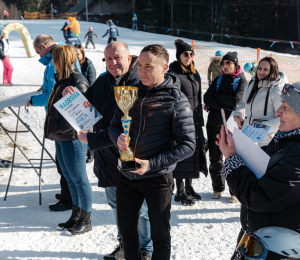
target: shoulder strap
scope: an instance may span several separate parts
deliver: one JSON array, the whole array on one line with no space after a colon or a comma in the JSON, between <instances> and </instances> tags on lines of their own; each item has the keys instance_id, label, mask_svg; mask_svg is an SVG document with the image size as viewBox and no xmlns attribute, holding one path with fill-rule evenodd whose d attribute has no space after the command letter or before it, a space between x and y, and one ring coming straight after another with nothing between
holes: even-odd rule
<instances>
[{"instance_id":1,"label":"shoulder strap","mask_svg":"<svg viewBox=\"0 0 300 260\"><path fill-rule=\"evenodd\" d=\"M267 114L267 109L269 96L270 88L269 86L267 93L265 101L264 112L264 116L268 115Z\"/></svg>"},{"instance_id":2,"label":"shoulder strap","mask_svg":"<svg viewBox=\"0 0 300 260\"><path fill-rule=\"evenodd\" d=\"M217 79L216 90L216 94L218 91L218 89L222 80L222 76L223 75L219 76L218 81Z\"/></svg>"},{"instance_id":3,"label":"shoulder strap","mask_svg":"<svg viewBox=\"0 0 300 260\"><path fill-rule=\"evenodd\" d=\"M234 92L235 92L238 86L238 85L240 78L241 77L237 77L236 79L235 77L233 84L233 88Z\"/></svg>"}]
</instances>

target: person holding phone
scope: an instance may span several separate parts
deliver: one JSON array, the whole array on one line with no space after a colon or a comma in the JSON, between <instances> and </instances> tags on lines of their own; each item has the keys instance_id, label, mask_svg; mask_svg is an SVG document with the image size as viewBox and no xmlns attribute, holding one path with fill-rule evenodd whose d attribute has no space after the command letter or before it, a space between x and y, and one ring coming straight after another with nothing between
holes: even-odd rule
<instances>
[{"instance_id":1,"label":"person holding phone","mask_svg":"<svg viewBox=\"0 0 300 260\"><path fill-rule=\"evenodd\" d=\"M204 102L207 108L206 111L208 111L207 130L208 144L210 164L209 169L212 181L213 191L212 198L219 199L225 191L225 181L220 174L223 164L223 155L219 148L215 143L216 139L216 135L220 133L220 128L223 123L221 112L222 107L224 109L226 120L230 117L231 113L236 109L237 105L241 102L244 90L246 86L247 82L241 67L238 62L237 52L229 52L221 59L222 75L214 79L204 96ZM231 203L237 202L236 198L232 194L230 201Z\"/></svg>"},{"instance_id":2,"label":"person holding phone","mask_svg":"<svg viewBox=\"0 0 300 260\"><path fill-rule=\"evenodd\" d=\"M259 146L263 146L268 144L278 129L280 122L279 118L275 116L275 112L281 105L280 98L280 94L284 85L289 82L284 73L279 71L278 65L275 59L271 57L264 57L259 63L258 68L256 73L249 83L245 91L241 102L234 112L234 118L240 130L247 126L259 122L265 125L271 126L271 128L267 135Z\"/></svg>"}]
</instances>

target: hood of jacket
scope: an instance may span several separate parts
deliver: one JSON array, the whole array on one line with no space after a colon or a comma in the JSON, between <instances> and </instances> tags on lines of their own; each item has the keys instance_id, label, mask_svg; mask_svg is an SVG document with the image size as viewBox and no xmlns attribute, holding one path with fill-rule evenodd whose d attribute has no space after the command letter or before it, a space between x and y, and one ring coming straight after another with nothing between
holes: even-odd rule
<instances>
[{"instance_id":1,"label":"hood of jacket","mask_svg":"<svg viewBox=\"0 0 300 260\"><path fill-rule=\"evenodd\" d=\"M243 73L243 71L240 65L238 66L238 70L234 73L231 75L236 76ZM224 73L222 69L221 73L224 75L226 74Z\"/></svg>"},{"instance_id":2,"label":"hood of jacket","mask_svg":"<svg viewBox=\"0 0 300 260\"><path fill-rule=\"evenodd\" d=\"M274 81L263 80L259 81L258 88L262 88L263 87L268 88L268 87L272 88L270 87L275 87L279 85L285 85L283 84L288 83L288 80L286 76L283 72L279 72L279 77ZM252 77L252 80L255 81L255 77L256 76Z\"/></svg>"},{"instance_id":3,"label":"hood of jacket","mask_svg":"<svg viewBox=\"0 0 300 260\"><path fill-rule=\"evenodd\" d=\"M222 56L214 56L216 57L211 57L211 62L215 65L220 65L221 59L222 61Z\"/></svg>"}]
</instances>

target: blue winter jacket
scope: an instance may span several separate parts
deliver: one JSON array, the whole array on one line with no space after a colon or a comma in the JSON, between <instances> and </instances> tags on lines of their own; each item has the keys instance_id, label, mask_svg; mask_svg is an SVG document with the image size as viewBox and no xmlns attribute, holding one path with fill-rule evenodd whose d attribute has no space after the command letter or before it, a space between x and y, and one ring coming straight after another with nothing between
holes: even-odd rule
<instances>
[{"instance_id":1,"label":"blue winter jacket","mask_svg":"<svg viewBox=\"0 0 300 260\"><path fill-rule=\"evenodd\" d=\"M33 106L44 106L46 111L47 111L47 106L49 97L52 91L52 89L56 82L54 77L55 71L54 65L52 63L53 59L52 58L52 52L50 52L44 56L39 60L42 64L46 66L46 68L44 72L44 76L42 88L43 93L39 95L35 96L32 97L31 101ZM76 62L76 66L80 73L81 71L80 65L77 59ZM58 45L66 45L65 43L61 42L60 41Z\"/></svg>"},{"instance_id":2,"label":"blue winter jacket","mask_svg":"<svg viewBox=\"0 0 300 260\"><path fill-rule=\"evenodd\" d=\"M66 39L66 43L69 45L81 45L81 41L80 41L79 37L78 37L72 32L68 34Z\"/></svg>"},{"instance_id":3,"label":"blue winter jacket","mask_svg":"<svg viewBox=\"0 0 300 260\"><path fill-rule=\"evenodd\" d=\"M117 36L119 36L118 30L116 25L115 25L112 21L109 25L105 34L103 37L107 35L108 33L109 35L109 37L112 38L117 38Z\"/></svg>"}]
</instances>

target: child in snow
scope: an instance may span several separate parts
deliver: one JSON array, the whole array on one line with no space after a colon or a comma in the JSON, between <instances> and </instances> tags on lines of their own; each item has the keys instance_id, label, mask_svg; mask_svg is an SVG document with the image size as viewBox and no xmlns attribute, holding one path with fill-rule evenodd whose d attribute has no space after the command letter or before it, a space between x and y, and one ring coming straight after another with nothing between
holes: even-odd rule
<instances>
[{"instance_id":1,"label":"child in snow","mask_svg":"<svg viewBox=\"0 0 300 260\"><path fill-rule=\"evenodd\" d=\"M95 35L98 39L98 36L93 32L93 28L91 27L89 27L89 30L85 36L84 38L85 40L87 36L88 36L85 48L87 49L87 47L90 41L92 45L93 45L93 46L95 50L95 45L93 39L93 35Z\"/></svg>"},{"instance_id":2,"label":"child in snow","mask_svg":"<svg viewBox=\"0 0 300 260\"><path fill-rule=\"evenodd\" d=\"M68 24L66 21L62 29L60 30L63 31L63 35L65 39L66 42L67 36L67 31L65 29L68 25Z\"/></svg>"},{"instance_id":3,"label":"child in snow","mask_svg":"<svg viewBox=\"0 0 300 260\"><path fill-rule=\"evenodd\" d=\"M133 14L132 23L133 21L132 27L133 32L134 30L138 31L137 19L137 15L135 14Z\"/></svg>"},{"instance_id":4,"label":"child in snow","mask_svg":"<svg viewBox=\"0 0 300 260\"><path fill-rule=\"evenodd\" d=\"M5 10L4 11L4 20L8 20L9 13Z\"/></svg>"},{"instance_id":5,"label":"child in snow","mask_svg":"<svg viewBox=\"0 0 300 260\"><path fill-rule=\"evenodd\" d=\"M71 45L81 45L81 41L80 41L79 37L76 36L74 32L73 34L73 30L72 28L68 28L67 31L67 33L66 44Z\"/></svg>"},{"instance_id":6,"label":"child in snow","mask_svg":"<svg viewBox=\"0 0 300 260\"><path fill-rule=\"evenodd\" d=\"M0 40L0 58L3 63L4 70L3 73L3 85L6 86L12 86L11 80L12 76L13 68L10 62L9 51L9 43L7 38L8 36L8 32L4 29L3 28Z\"/></svg>"},{"instance_id":7,"label":"child in snow","mask_svg":"<svg viewBox=\"0 0 300 260\"><path fill-rule=\"evenodd\" d=\"M109 35L108 44L112 41L117 41L117 36L119 36L118 30L116 25L111 21L113 20L108 20L106 23L108 26L106 33L101 37L104 38L108 33Z\"/></svg>"},{"instance_id":8,"label":"child in snow","mask_svg":"<svg viewBox=\"0 0 300 260\"><path fill-rule=\"evenodd\" d=\"M72 28L75 35L76 36L78 37L80 33L80 25L76 18L74 17L69 17L68 20L70 21L70 25L66 27L65 28L66 31L68 28Z\"/></svg>"}]
</instances>

